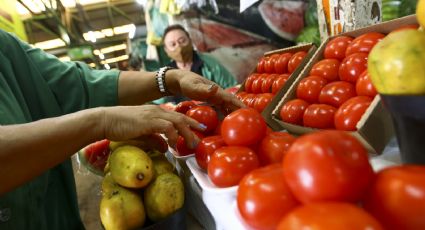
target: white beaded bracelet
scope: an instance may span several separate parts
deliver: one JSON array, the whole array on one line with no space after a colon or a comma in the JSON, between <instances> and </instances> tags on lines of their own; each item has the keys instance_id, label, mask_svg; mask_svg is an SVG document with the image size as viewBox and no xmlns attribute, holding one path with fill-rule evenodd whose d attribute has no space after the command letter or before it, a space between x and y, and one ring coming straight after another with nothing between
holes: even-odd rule
<instances>
[{"instance_id":1,"label":"white beaded bracelet","mask_svg":"<svg viewBox=\"0 0 425 230\"><path fill-rule=\"evenodd\" d=\"M174 68L167 66L164 67L161 67L156 73L156 79L158 86L159 91L164 94L170 93L169 92L167 89L165 82L165 73L169 70Z\"/></svg>"}]
</instances>

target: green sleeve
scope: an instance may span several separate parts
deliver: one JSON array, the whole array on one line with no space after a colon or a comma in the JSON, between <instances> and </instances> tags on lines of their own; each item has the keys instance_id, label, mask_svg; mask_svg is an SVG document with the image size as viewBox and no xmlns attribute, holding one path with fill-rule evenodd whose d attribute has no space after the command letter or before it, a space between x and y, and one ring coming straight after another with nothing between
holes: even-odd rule
<instances>
[{"instance_id":1,"label":"green sleeve","mask_svg":"<svg viewBox=\"0 0 425 230\"><path fill-rule=\"evenodd\" d=\"M212 57L206 54L202 54L198 53L198 54L204 63L204 65L202 69L202 75L210 80L212 80L223 88L227 88L233 86L237 84L237 82L234 76L223 66L215 59Z\"/></svg>"},{"instance_id":2,"label":"green sleeve","mask_svg":"<svg viewBox=\"0 0 425 230\"><path fill-rule=\"evenodd\" d=\"M35 73L32 74L39 74L55 97L64 114L92 107L117 105L118 101L118 83L119 71L113 70L94 70L84 63L78 62L62 62L54 56L31 46L14 38L25 52Z\"/></svg>"}]
</instances>

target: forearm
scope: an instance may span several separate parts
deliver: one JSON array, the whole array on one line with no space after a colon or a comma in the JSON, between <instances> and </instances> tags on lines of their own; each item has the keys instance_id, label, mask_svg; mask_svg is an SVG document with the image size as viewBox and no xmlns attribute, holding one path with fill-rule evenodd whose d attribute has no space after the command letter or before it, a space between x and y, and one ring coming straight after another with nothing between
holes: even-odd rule
<instances>
[{"instance_id":1,"label":"forearm","mask_svg":"<svg viewBox=\"0 0 425 230\"><path fill-rule=\"evenodd\" d=\"M62 162L68 158L84 146L97 140L103 139L102 114L99 109L91 109L55 118L45 119L25 124L15 125L0 126L0 196L6 192L30 180Z\"/></svg>"},{"instance_id":2,"label":"forearm","mask_svg":"<svg viewBox=\"0 0 425 230\"><path fill-rule=\"evenodd\" d=\"M126 71L122 71L119 78L118 88L119 104L122 105L139 105L165 96L159 91L154 72L146 72ZM178 74L176 70L170 70L166 72L166 77L165 77L167 89L173 94L178 94L180 90L178 79L182 77Z\"/></svg>"}]
</instances>

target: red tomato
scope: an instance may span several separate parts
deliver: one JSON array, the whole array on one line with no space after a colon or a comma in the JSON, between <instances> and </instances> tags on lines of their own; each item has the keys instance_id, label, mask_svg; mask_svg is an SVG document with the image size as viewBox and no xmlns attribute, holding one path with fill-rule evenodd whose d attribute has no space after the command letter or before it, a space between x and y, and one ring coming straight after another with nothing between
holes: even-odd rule
<instances>
[{"instance_id":1,"label":"red tomato","mask_svg":"<svg viewBox=\"0 0 425 230\"><path fill-rule=\"evenodd\" d=\"M288 79L289 79L290 75L291 74L280 74L275 80L272 85L272 91L271 89L272 94L276 94L285 84Z\"/></svg>"},{"instance_id":2,"label":"red tomato","mask_svg":"<svg viewBox=\"0 0 425 230\"><path fill-rule=\"evenodd\" d=\"M293 99L284 104L280 112L280 116L282 120L282 121L298 125L303 125L303 116L304 112L306 109L310 104L307 102L301 99Z\"/></svg>"},{"instance_id":3,"label":"red tomato","mask_svg":"<svg viewBox=\"0 0 425 230\"><path fill-rule=\"evenodd\" d=\"M324 58L334 58L339 60L343 60L345 57L346 50L348 45L350 44L353 39L352 37L346 36L338 36L329 41L326 45L324 52Z\"/></svg>"},{"instance_id":4,"label":"red tomato","mask_svg":"<svg viewBox=\"0 0 425 230\"><path fill-rule=\"evenodd\" d=\"M191 109L187 111L186 115L194 119L207 127L203 132L205 133L209 133L215 130L219 122L218 116L217 113L212 107L208 106L198 106L196 107Z\"/></svg>"},{"instance_id":5,"label":"red tomato","mask_svg":"<svg viewBox=\"0 0 425 230\"><path fill-rule=\"evenodd\" d=\"M303 51L299 51L292 55L292 56L288 62L288 72L291 73L295 70L302 61L307 54L307 52Z\"/></svg>"},{"instance_id":6,"label":"red tomato","mask_svg":"<svg viewBox=\"0 0 425 230\"><path fill-rule=\"evenodd\" d=\"M327 84L327 80L321 77L317 76L308 76L300 81L297 87L296 92L298 98L304 100L309 103L317 103L319 98L320 93L323 87Z\"/></svg>"},{"instance_id":7,"label":"red tomato","mask_svg":"<svg viewBox=\"0 0 425 230\"><path fill-rule=\"evenodd\" d=\"M235 95L239 100L243 101L243 100L248 93L244 91L240 91L242 92L235 93L237 94Z\"/></svg>"},{"instance_id":8,"label":"red tomato","mask_svg":"<svg viewBox=\"0 0 425 230\"><path fill-rule=\"evenodd\" d=\"M368 54L364 53L354 53L344 59L340 65L339 74L341 80L350 82L355 83L362 72L366 70L367 68L367 64Z\"/></svg>"},{"instance_id":9,"label":"red tomato","mask_svg":"<svg viewBox=\"0 0 425 230\"><path fill-rule=\"evenodd\" d=\"M192 149L187 146L184 137L180 136L179 136L177 140L176 147L177 152L179 156L185 156L196 153L195 152L195 149ZM204 137L204 135L200 132L193 130L192 131L201 141Z\"/></svg>"},{"instance_id":10,"label":"red tomato","mask_svg":"<svg viewBox=\"0 0 425 230\"><path fill-rule=\"evenodd\" d=\"M356 85L356 91L357 95L362 96L368 96L373 98L377 93L376 89L372 83L370 77L370 76L366 69L359 77L357 80Z\"/></svg>"},{"instance_id":11,"label":"red tomato","mask_svg":"<svg viewBox=\"0 0 425 230\"><path fill-rule=\"evenodd\" d=\"M206 170L211 156L214 152L216 150L224 146L225 146L224 139L220 136L211 136L203 138L200 142L199 142L195 152L195 156L198 166L203 169Z\"/></svg>"},{"instance_id":12,"label":"red tomato","mask_svg":"<svg viewBox=\"0 0 425 230\"><path fill-rule=\"evenodd\" d=\"M261 76L261 74L251 74L245 81L244 87L244 91L249 92L247 93L251 93L252 91L252 85L255 80Z\"/></svg>"},{"instance_id":13,"label":"red tomato","mask_svg":"<svg viewBox=\"0 0 425 230\"><path fill-rule=\"evenodd\" d=\"M279 75L277 74L271 74L267 76L263 79L263 80L261 88L261 92L264 93L269 93L271 92L271 88L273 83L278 76L279 78Z\"/></svg>"},{"instance_id":14,"label":"red tomato","mask_svg":"<svg viewBox=\"0 0 425 230\"><path fill-rule=\"evenodd\" d=\"M255 94L261 93L262 91L262 86L263 82L267 77L270 74L261 74L261 75L254 79L254 80L251 87L251 92Z\"/></svg>"},{"instance_id":15,"label":"red tomato","mask_svg":"<svg viewBox=\"0 0 425 230\"><path fill-rule=\"evenodd\" d=\"M296 138L288 133L284 132L271 132L264 137L261 143L257 152L258 157L262 165L267 165L275 163L281 163L284 156L286 152L289 148Z\"/></svg>"},{"instance_id":16,"label":"red tomato","mask_svg":"<svg viewBox=\"0 0 425 230\"><path fill-rule=\"evenodd\" d=\"M251 108L254 108L254 106L256 102L257 98L256 94L251 94L250 97L247 98L246 101L247 102L246 105Z\"/></svg>"},{"instance_id":17,"label":"red tomato","mask_svg":"<svg viewBox=\"0 0 425 230\"><path fill-rule=\"evenodd\" d=\"M379 222L369 214L360 208L350 203L326 202L321 203L314 203L305 205L295 209L284 217L279 224L277 230L306 230L308 229L315 230L383 230L383 228Z\"/></svg>"},{"instance_id":18,"label":"red tomato","mask_svg":"<svg viewBox=\"0 0 425 230\"><path fill-rule=\"evenodd\" d=\"M259 161L254 151L247 147L235 146L226 146L216 150L211 156L210 160L208 164L208 175L211 180L216 186L221 187L228 187L232 186L237 185L240 181L246 174L259 167Z\"/></svg>"},{"instance_id":19,"label":"red tomato","mask_svg":"<svg viewBox=\"0 0 425 230\"><path fill-rule=\"evenodd\" d=\"M368 54L376 44L377 43L385 37L385 35L381 33L375 32L370 32L359 36L354 39L348 46L345 53L346 57L350 56L351 54L358 53L364 53Z\"/></svg>"},{"instance_id":20,"label":"red tomato","mask_svg":"<svg viewBox=\"0 0 425 230\"><path fill-rule=\"evenodd\" d=\"M287 68L288 64L289 61L292 56L292 53L283 53L279 55L279 58L277 58L274 65L275 73L281 74L286 73L288 72Z\"/></svg>"},{"instance_id":21,"label":"red tomato","mask_svg":"<svg viewBox=\"0 0 425 230\"><path fill-rule=\"evenodd\" d=\"M400 229L407 230L420 230L425 229L425 166L421 165L403 165L384 169L378 173L364 203L365 209L377 218L387 229L392 230Z\"/></svg>"},{"instance_id":22,"label":"red tomato","mask_svg":"<svg viewBox=\"0 0 425 230\"><path fill-rule=\"evenodd\" d=\"M262 57L257 64L256 71L258 73L264 73L265 71L265 67L264 69L265 63L267 58L266 57Z\"/></svg>"},{"instance_id":23,"label":"red tomato","mask_svg":"<svg viewBox=\"0 0 425 230\"><path fill-rule=\"evenodd\" d=\"M283 161L284 177L294 194L301 202L306 203L322 201L342 201L355 202L362 199L366 190L373 180L374 174L368 158L368 153L361 143L354 137L343 131L329 130L325 130L307 134L297 138L288 151Z\"/></svg>"},{"instance_id":24,"label":"red tomato","mask_svg":"<svg viewBox=\"0 0 425 230\"><path fill-rule=\"evenodd\" d=\"M356 94L356 93L354 85L348 82L342 81L336 81L328 84L323 87L320 93L319 98L319 103L331 105L337 108L346 101L351 98L357 95Z\"/></svg>"},{"instance_id":25,"label":"red tomato","mask_svg":"<svg viewBox=\"0 0 425 230\"><path fill-rule=\"evenodd\" d=\"M178 103L175 108L174 110L177 112L184 114L186 114L186 112L192 108L193 108L197 106L193 101L185 101Z\"/></svg>"},{"instance_id":26,"label":"red tomato","mask_svg":"<svg viewBox=\"0 0 425 230\"><path fill-rule=\"evenodd\" d=\"M328 81L328 82L335 81L339 79L338 73L340 64L340 61L336 59L324 59L314 64L310 72L310 76L311 75L322 77Z\"/></svg>"},{"instance_id":27,"label":"red tomato","mask_svg":"<svg viewBox=\"0 0 425 230\"><path fill-rule=\"evenodd\" d=\"M267 126L263 118L259 112L254 109L250 108L243 108L235 111L225 117L222 123L221 129L221 133L226 144L230 146L232 145L247 146L253 145L259 142L265 135Z\"/></svg>"},{"instance_id":28,"label":"red tomato","mask_svg":"<svg viewBox=\"0 0 425 230\"><path fill-rule=\"evenodd\" d=\"M85 147L82 151L84 154L84 156L89 165L93 167L93 169L97 170L102 173L107 162L107 160L111 152L110 148L109 147L110 141L106 139L103 140L99 141L98 141L91 144Z\"/></svg>"},{"instance_id":29,"label":"red tomato","mask_svg":"<svg viewBox=\"0 0 425 230\"><path fill-rule=\"evenodd\" d=\"M310 104L306 109L303 116L303 123L305 127L308 127L322 129L329 129L334 128L334 115L336 111L336 108L330 105L324 104Z\"/></svg>"},{"instance_id":30,"label":"red tomato","mask_svg":"<svg viewBox=\"0 0 425 230\"><path fill-rule=\"evenodd\" d=\"M255 94L254 94L248 93L250 94L246 94L241 100L246 106L250 106L249 105L254 98L256 97Z\"/></svg>"},{"instance_id":31,"label":"red tomato","mask_svg":"<svg viewBox=\"0 0 425 230\"><path fill-rule=\"evenodd\" d=\"M259 94L258 93L257 98L253 107L255 109L259 112L261 113L268 105L272 100L274 96L270 93L262 93L264 94Z\"/></svg>"},{"instance_id":32,"label":"red tomato","mask_svg":"<svg viewBox=\"0 0 425 230\"><path fill-rule=\"evenodd\" d=\"M279 55L278 54L274 54L270 56L269 56L266 62L265 63L264 68L266 73L274 73L275 71L274 67L275 63L279 57Z\"/></svg>"},{"instance_id":33,"label":"red tomato","mask_svg":"<svg viewBox=\"0 0 425 230\"><path fill-rule=\"evenodd\" d=\"M283 170L281 164L274 164L254 170L247 174L240 182L237 192L237 199L238 209L244 221L253 228L261 230L264 229L276 229L277 226L282 217L300 204L294 197L284 180L282 178Z\"/></svg>"},{"instance_id":34,"label":"red tomato","mask_svg":"<svg viewBox=\"0 0 425 230\"><path fill-rule=\"evenodd\" d=\"M372 102L372 98L365 96L358 96L352 98L348 100L339 107L335 114L334 121L336 129L341 130L349 131L353 131L357 130L356 125Z\"/></svg>"}]
</instances>

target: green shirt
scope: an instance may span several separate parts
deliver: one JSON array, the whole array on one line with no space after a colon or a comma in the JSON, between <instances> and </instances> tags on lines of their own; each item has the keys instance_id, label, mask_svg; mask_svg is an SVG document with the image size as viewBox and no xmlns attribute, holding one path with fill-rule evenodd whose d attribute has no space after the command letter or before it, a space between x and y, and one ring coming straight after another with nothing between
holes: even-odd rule
<instances>
[{"instance_id":1,"label":"green shirt","mask_svg":"<svg viewBox=\"0 0 425 230\"><path fill-rule=\"evenodd\" d=\"M107 71L93 70L83 63L61 62L56 58L24 43L0 29L0 125L17 124L27 123L45 118L54 117L93 107L116 105L118 98L117 88L119 71ZM23 230L39 230L50 229L54 230L75 229L84 229L79 213L74 177L70 159L47 171L40 176L10 192L0 197L0 229ZM9 174L13 178L13 171Z\"/></svg>"}]
</instances>

